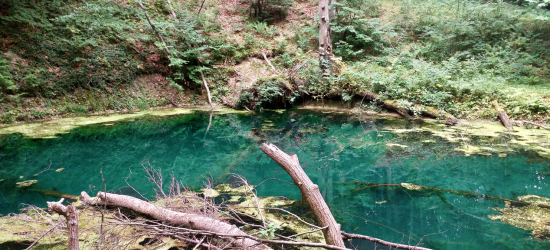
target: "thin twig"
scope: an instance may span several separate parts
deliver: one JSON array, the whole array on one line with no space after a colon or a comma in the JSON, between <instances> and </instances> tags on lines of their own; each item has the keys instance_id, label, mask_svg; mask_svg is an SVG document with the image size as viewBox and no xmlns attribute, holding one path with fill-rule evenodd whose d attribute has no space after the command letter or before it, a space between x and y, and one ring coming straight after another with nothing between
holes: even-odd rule
<instances>
[{"instance_id":1,"label":"thin twig","mask_svg":"<svg viewBox=\"0 0 550 250\"><path fill-rule=\"evenodd\" d=\"M45 233L38 239L31 244L30 246L25 249L26 250L28 250L35 246L40 240L55 229L60 225L61 225L63 221L60 221L60 222L50 229Z\"/></svg>"}]
</instances>

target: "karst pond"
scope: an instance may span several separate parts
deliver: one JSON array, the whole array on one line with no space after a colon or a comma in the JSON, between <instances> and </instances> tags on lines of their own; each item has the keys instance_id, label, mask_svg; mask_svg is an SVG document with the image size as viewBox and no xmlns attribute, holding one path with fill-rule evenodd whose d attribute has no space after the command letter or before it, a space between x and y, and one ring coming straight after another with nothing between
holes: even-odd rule
<instances>
[{"instance_id":1,"label":"karst pond","mask_svg":"<svg viewBox=\"0 0 550 250\"><path fill-rule=\"evenodd\" d=\"M12 130L0 130L0 214L9 214L28 204L44 207L46 202L60 199L52 193L77 195L82 191L94 193L105 188L113 192L150 197L154 194L153 185L147 181L142 166L160 168L166 179L172 175L194 189L199 189L207 182L220 183L232 180L224 174L233 173L243 175L253 186L263 182L258 188L259 196L282 196L292 199L300 199L299 188L283 181L292 182L287 173L258 149L261 142L272 142L288 154L297 154L301 164L312 180L319 185L322 193L344 231L368 235L390 241L414 245L421 241L423 247L437 249L549 249L550 242L544 240L549 233L548 202L544 197L550 197L548 147L549 137L539 129L522 129L509 133L497 124L489 124L490 129L485 131L469 126L454 128L432 122L410 122L397 119L328 112L316 112L304 110L278 111L264 111L258 114L224 114L195 111L169 116L144 116L85 125L46 135ZM526 213L525 207L535 211L529 220L543 222L535 225L518 223L510 209ZM360 241L351 241L357 249L375 249L374 245ZM528 202L516 203L505 200L524 199Z\"/></svg>"}]
</instances>

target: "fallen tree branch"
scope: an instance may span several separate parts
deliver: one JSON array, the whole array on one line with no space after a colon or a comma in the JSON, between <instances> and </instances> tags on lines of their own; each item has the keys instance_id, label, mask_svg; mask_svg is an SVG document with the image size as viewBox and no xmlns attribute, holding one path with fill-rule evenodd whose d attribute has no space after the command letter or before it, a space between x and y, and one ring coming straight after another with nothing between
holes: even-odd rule
<instances>
[{"instance_id":1,"label":"fallen tree branch","mask_svg":"<svg viewBox=\"0 0 550 250\"><path fill-rule=\"evenodd\" d=\"M127 208L139 213L149 216L164 223L201 231L208 231L213 232L218 235L223 235L230 237L239 238L233 242L235 247L247 249L272 249L247 236L249 236L234 225L215 219L209 217L193 214L177 212L163 208L130 196L99 192L95 198L91 198L86 192L82 192L80 198L86 205L109 205Z\"/></svg>"},{"instance_id":2,"label":"fallen tree branch","mask_svg":"<svg viewBox=\"0 0 550 250\"><path fill-rule=\"evenodd\" d=\"M503 108L501 108L497 100L493 100L492 104L494 108L497 112L499 118L503 125L510 131L514 131L513 128L512 121L511 123L510 119Z\"/></svg>"},{"instance_id":3,"label":"fallen tree branch","mask_svg":"<svg viewBox=\"0 0 550 250\"><path fill-rule=\"evenodd\" d=\"M447 125L455 125L460 123L460 120L448 113L442 110L433 107L416 104L415 107L417 110L421 110L421 114L430 117L438 119L443 119ZM369 91L366 91L362 101L366 98L374 101L382 103L383 107L395 111L406 119L410 119L411 117L408 112L408 110L398 104L397 101L387 99L382 101L377 94Z\"/></svg>"},{"instance_id":4,"label":"fallen tree branch","mask_svg":"<svg viewBox=\"0 0 550 250\"><path fill-rule=\"evenodd\" d=\"M203 74L202 69L200 72L202 80L207 92L208 98L209 103L212 108L213 108L213 105L211 99L211 95L209 89L209 88Z\"/></svg>"},{"instance_id":5,"label":"fallen tree branch","mask_svg":"<svg viewBox=\"0 0 550 250\"><path fill-rule=\"evenodd\" d=\"M417 246L413 246L404 244L400 244L386 241L376 238L368 236L363 235L353 234L346 233L342 231L342 236L346 239L362 239L377 243L383 245L395 248L403 249L418 250L430 250L432 249Z\"/></svg>"},{"instance_id":6,"label":"fallen tree branch","mask_svg":"<svg viewBox=\"0 0 550 250\"><path fill-rule=\"evenodd\" d=\"M550 127L548 127L538 123L527 121L523 121L523 123L531 124L531 125L535 126L548 130L550 130Z\"/></svg>"},{"instance_id":7,"label":"fallen tree branch","mask_svg":"<svg viewBox=\"0 0 550 250\"><path fill-rule=\"evenodd\" d=\"M320 221L321 227L327 227L326 229L322 230L327 243L338 247L345 248L344 243L340 234L340 225L336 222L322 196L319 190L319 187L312 182L302 168L299 163L298 157L295 155L290 156L271 143L263 143L260 147L263 152L276 162L290 175L294 182L300 189L304 198L305 198L319 221Z\"/></svg>"},{"instance_id":8,"label":"fallen tree branch","mask_svg":"<svg viewBox=\"0 0 550 250\"><path fill-rule=\"evenodd\" d=\"M276 68L271 64L271 63L267 57L264 51L262 49L262 54L264 59L267 63L272 69L276 74L277 72Z\"/></svg>"},{"instance_id":9,"label":"fallen tree branch","mask_svg":"<svg viewBox=\"0 0 550 250\"><path fill-rule=\"evenodd\" d=\"M146 9L140 0L138 3L143 10L148 22L161 41L164 47L164 50L169 57L170 53L170 52L166 44L164 39L160 33L157 29L152 22L150 17L148 14Z\"/></svg>"},{"instance_id":10,"label":"fallen tree branch","mask_svg":"<svg viewBox=\"0 0 550 250\"><path fill-rule=\"evenodd\" d=\"M193 230L185 228L181 228L167 225L161 225L150 220L149 225L144 223L137 224L147 227L152 227L159 232L164 235L177 235L183 232L187 233L191 233L209 236L213 236L225 238L233 238L231 239L240 238L247 238L251 240L263 243L278 244L298 246L302 246L319 247L327 249L342 250L349 250L348 248L342 247L321 243L317 243L300 241L290 241L280 240L264 239L253 236L247 234L239 236L230 235L226 234L213 232L211 231ZM150 224L155 224L168 228L172 229L172 232L156 227ZM129 224L134 224L136 223L129 222ZM250 249L249 247L245 249ZM108 195L111 196L111 194Z\"/></svg>"}]
</instances>

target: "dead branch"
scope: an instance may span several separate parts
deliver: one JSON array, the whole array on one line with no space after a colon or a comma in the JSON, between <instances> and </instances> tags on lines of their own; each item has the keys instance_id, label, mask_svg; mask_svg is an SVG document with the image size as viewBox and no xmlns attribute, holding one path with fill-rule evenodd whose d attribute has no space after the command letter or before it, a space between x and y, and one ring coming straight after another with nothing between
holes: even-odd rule
<instances>
[{"instance_id":1,"label":"dead branch","mask_svg":"<svg viewBox=\"0 0 550 250\"><path fill-rule=\"evenodd\" d=\"M211 100L211 96L208 85L205 79L202 71L200 71L201 76L202 80L207 92L208 98L209 103L212 108L213 108L213 105Z\"/></svg>"},{"instance_id":2,"label":"dead branch","mask_svg":"<svg viewBox=\"0 0 550 250\"><path fill-rule=\"evenodd\" d=\"M248 249L272 249L248 237L249 236L235 226L222 221L204 216L186 213L177 212L163 208L136 198L130 196L98 192L97 196L92 199L86 192L82 192L80 197L83 202L89 205L109 205L127 208L139 213L147 215L164 223L183 227L188 229L213 232L217 235L224 235L228 237L238 238L232 243L237 247Z\"/></svg>"},{"instance_id":3,"label":"dead branch","mask_svg":"<svg viewBox=\"0 0 550 250\"><path fill-rule=\"evenodd\" d=\"M523 123L525 123L530 124L547 130L550 130L550 127L545 126L539 123L537 123L529 121L523 121Z\"/></svg>"},{"instance_id":4,"label":"dead branch","mask_svg":"<svg viewBox=\"0 0 550 250\"><path fill-rule=\"evenodd\" d=\"M161 195L162 195L162 198L166 198L167 196L164 191L163 188L164 187L162 174L161 169L155 169L151 166L149 162L147 161L148 166L142 164L142 166L144 170L147 174L146 178L158 188L154 189L156 193L157 197Z\"/></svg>"},{"instance_id":5,"label":"dead branch","mask_svg":"<svg viewBox=\"0 0 550 250\"><path fill-rule=\"evenodd\" d=\"M64 199L63 198L57 202L47 202L47 207L48 205L49 210L61 214L66 218L68 231L68 250L79 250L78 222L78 217L77 212L75 206L71 205L65 207L62 203ZM46 233L46 234L55 228L55 226Z\"/></svg>"},{"instance_id":6,"label":"dead branch","mask_svg":"<svg viewBox=\"0 0 550 250\"><path fill-rule=\"evenodd\" d=\"M138 3L143 10L148 22L161 41L164 47L164 50L169 57L170 53L170 52L166 44L164 39L161 34L157 29L152 22L150 17L147 12L146 9L141 2L140 0Z\"/></svg>"},{"instance_id":7,"label":"dead branch","mask_svg":"<svg viewBox=\"0 0 550 250\"><path fill-rule=\"evenodd\" d=\"M241 180L242 183L247 186L247 189L251 192L255 199L256 206L262 222L262 224L265 228L266 225L264 216L260 207L260 206L257 195L256 194L252 189L246 180L241 176L237 174L233 174L231 175Z\"/></svg>"},{"instance_id":8,"label":"dead branch","mask_svg":"<svg viewBox=\"0 0 550 250\"><path fill-rule=\"evenodd\" d=\"M267 63L272 69L276 74L277 72L276 68L271 64L271 63L267 57L264 51L262 49L262 54L264 59Z\"/></svg>"},{"instance_id":9,"label":"dead branch","mask_svg":"<svg viewBox=\"0 0 550 250\"><path fill-rule=\"evenodd\" d=\"M298 157L295 155L290 156L282 151L274 145L269 143L263 143L260 147L263 152L276 162L290 175L294 182L300 189L304 197L307 201L320 223L322 227L327 227L323 232L327 243L342 248L346 248L340 234L340 225L336 222L322 196L317 185L314 184L303 170L299 163Z\"/></svg>"},{"instance_id":10,"label":"dead branch","mask_svg":"<svg viewBox=\"0 0 550 250\"><path fill-rule=\"evenodd\" d=\"M33 248L38 242L48 234L55 230L56 228L62 224L62 221L61 221L39 237L39 238L26 248L25 250L29 250Z\"/></svg>"},{"instance_id":11,"label":"dead branch","mask_svg":"<svg viewBox=\"0 0 550 250\"><path fill-rule=\"evenodd\" d=\"M379 243L379 244L387 246L401 249L420 250L430 250L432 249L402 244L394 243L386 241L372 237L364 235L352 234L346 233L342 231L342 237L343 235L345 239L361 239L368 240L372 242Z\"/></svg>"},{"instance_id":12,"label":"dead branch","mask_svg":"<svg viewBox=\"0 0 550 250\"><path fill-rule=\"evenodd\" d=\"M176 15L172 6L172 4L170 0L167 0L168 3L171 11L172 17L177 21L175 22L179 23L179 21Z\"/></svg>"}]
</instances>

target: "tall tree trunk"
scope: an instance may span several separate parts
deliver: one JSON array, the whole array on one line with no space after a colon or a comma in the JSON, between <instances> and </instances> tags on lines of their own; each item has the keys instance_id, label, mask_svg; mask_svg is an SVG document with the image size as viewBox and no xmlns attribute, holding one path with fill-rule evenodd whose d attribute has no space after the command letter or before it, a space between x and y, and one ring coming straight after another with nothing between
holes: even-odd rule
<instances>
[{"instance_id":1,"label":"tall tree trunk","mask_svg":"<svg viewBox=\"0 0 550 250\"><path fill-rule=\"evenodd\" d=\"M271 143L265 143L260 146L261 150L282 167L291 177L296 185L300 188L302 195L307 201L321 225L321 227L327 227L323 231L327 244L345 248L345 247L340 230L340 225L335 220L321 194L318 186L312 182L302 168L299 163L298 157L295 155L290 156Z\"/></svg>"},{"instance_id":2,"label":"tall tree trunk","mask_svg":"<svg viewBox=\"0 0 550 250\"><path fill-rule=\"evenodd\" d=\"M332 51L331 34L330 23L329 4L329 0L319 0L319 53L320 65L322 72L322 77L327 77L331 74L333 70L332 59Z\"/></svg>"}]
</instances>

